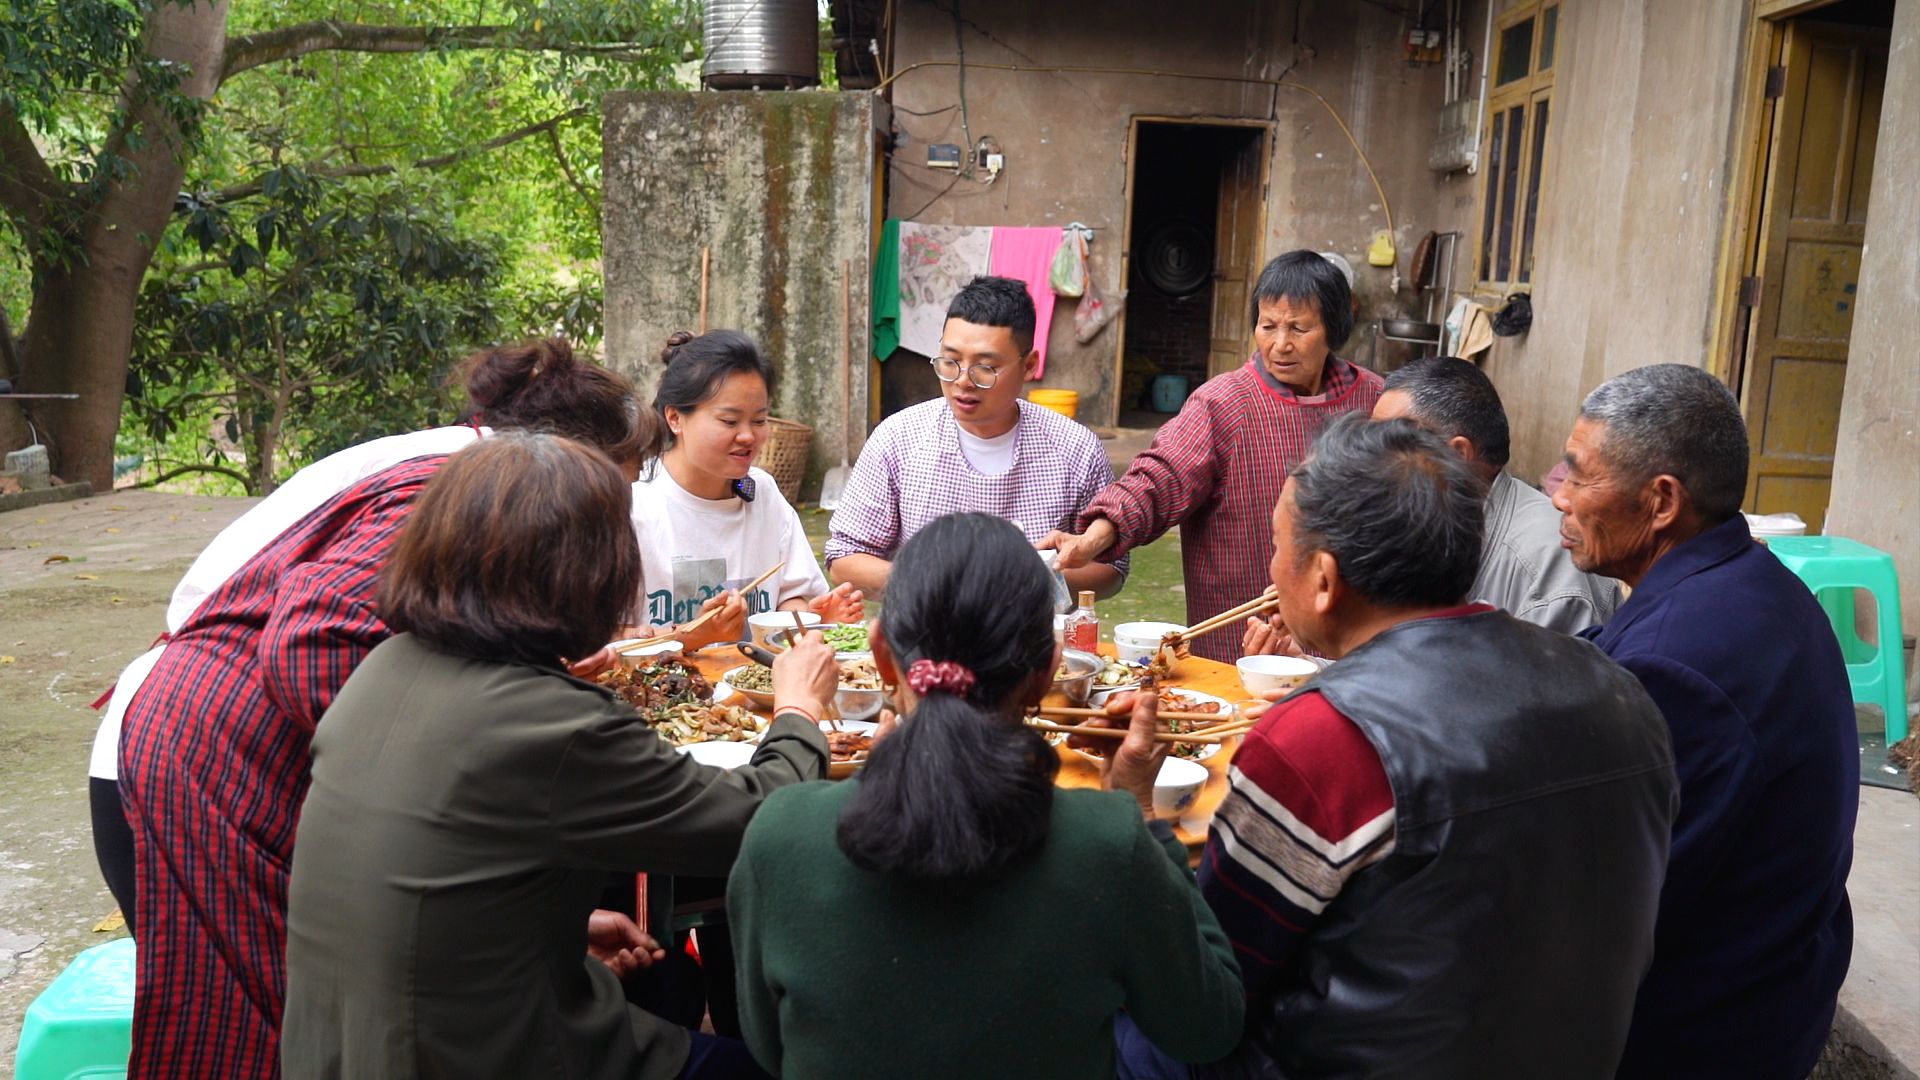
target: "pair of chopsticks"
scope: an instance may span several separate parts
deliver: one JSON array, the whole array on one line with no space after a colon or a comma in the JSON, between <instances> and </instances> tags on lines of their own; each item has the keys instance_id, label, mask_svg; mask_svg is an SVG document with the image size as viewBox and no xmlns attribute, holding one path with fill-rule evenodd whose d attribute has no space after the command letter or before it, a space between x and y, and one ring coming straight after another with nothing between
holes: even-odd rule
<instances>
[{"instance_id":1,"label":"pair of chopsticks","mask_svg":"<svg viewBox=\"0 0 1920 1080\"><path fill-rule=\"evenodd\" d=\"M703 625L725 608L721 605L713 608L671 633L655 635L651 637L613 642L611 646L617 653L660 644L680 638ZM782 561L737 591L743 595L751 592L784 568L786 561Z\"/></svg>"},{"instance_id":2,"label":"pair of chopsticks","mask_svg":"<svg viewBox=\"0 0 1920 1080\"><path fill-rule=\"evenodd\" d=\"M1186 733L1157 731L1153 737L1156 742L1179 744L1217 744L1245 733L1255 723L1249 720L1235 719L1209 728ZM1030 717L1025 723L1038 731L1120 739L1128 735L1127 727L1100 727L1088 725L1074 725L1056 724L1039 717ZM1168 717L1176 714L1161 714Z\"/></svg>"},{"instance_id":3,"label":"pair of chopsticks","mask_svg":"<svg viewBox=\"0 0 1920 1080\"><path fill-rule=\"evenodd\" d=\"M1248 618L1268 613L1277 608L1277 591L1270 588L1255 599L1228 609L1183 629L1169 634L1163 640L1163 645L1170 645L1181 651L1192 640Z\"/></svg>"}]
</instances>

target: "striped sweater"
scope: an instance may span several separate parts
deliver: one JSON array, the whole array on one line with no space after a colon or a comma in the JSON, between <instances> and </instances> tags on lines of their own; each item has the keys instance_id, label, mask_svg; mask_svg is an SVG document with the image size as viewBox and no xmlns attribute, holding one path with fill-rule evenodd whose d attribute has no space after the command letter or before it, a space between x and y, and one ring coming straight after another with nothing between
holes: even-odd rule
<instances>
[{"instance_id":1,"label":"striped sweater","mask_svg":"<svg viewBox=\"0 0 1920 1080\"><path fill-rule=\"evenodd\" d=\"M1229 792L1214 821L1199 871L1199 886L1234 946L1250 998L1268 988L1321 914L1356 872L1385 858L1394 848L1394 808L1392 791L1378 754L1360 730L1316 692L1305 692L1277 704L1247 737L1233 758Z\"/></svg>"}]
</instances>

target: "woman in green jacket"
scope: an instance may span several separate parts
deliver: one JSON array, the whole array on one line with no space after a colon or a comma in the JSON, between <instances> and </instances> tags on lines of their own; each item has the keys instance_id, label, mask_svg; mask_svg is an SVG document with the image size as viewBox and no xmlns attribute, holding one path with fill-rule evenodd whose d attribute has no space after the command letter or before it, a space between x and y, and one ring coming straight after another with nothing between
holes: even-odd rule
<instances>
[{"instance_id":1,"label":"woman in green jacket","mask_svg":"<svg viewBox=\"0 0 1920 1080\"><path fill-rule=\"evenodd\" d=\"M1113 1077L1113 1026L1120 1010L1167 1054L1205 1062L1230 1053L1242 1032L1243 990L1230 945L1192 882L1185 850L1151 813L1151 779L1166 745L1154 743L1154 696L1141 694L1110 774L1144 777L1138 790L1060 790L1053 783L1059 758L1021 719L1048 690L1060 656L1052 632L1051 579L1017 528L987 514L957 514L936 521L902 548L873 638L875 662L906 710L896 729L878 742L858 780L799 785L774 793L749 829L729 884L743 1032L758 1064L782 1077Z\"/></svg>"},{"instance_id":2,"label":"woman in green jacket","mask_svg":"<svg viewBox=\"0 0 1920 1080\"><path fill-rule=\"evenodd\" d=\"M615 971L651 964L661 954L630 922L592 911L609 871L725 875L747 824L770 790L824 774L827 745L813 722L838 682L832 651L814 634L780 657L774 668L776 715L749 765L725 772L678 754L611 691L568 674L566 659L586 655L608 640L635 594L641 570L629 519L630 484L601 453L557 436L498 433L453 455L426 486L383 571L378 599L381 618L397 632L360 662L319 724L313 740L312 784L302 808L291 871L281 1064L284 1077L541 1076L636 1078L741 1074L745 1053L636 1010L625 1002Z\"/></svg>"}]
</instances>

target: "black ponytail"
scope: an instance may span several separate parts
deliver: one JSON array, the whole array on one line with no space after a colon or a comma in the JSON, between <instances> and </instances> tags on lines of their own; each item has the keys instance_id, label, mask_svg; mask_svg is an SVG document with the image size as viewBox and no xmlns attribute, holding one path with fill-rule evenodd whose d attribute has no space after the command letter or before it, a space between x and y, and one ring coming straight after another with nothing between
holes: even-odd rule
<instances>
[{"instance_id":1,"label":"black ponytail","mask_svg":"<svg viewBox=\"0 0 1920 1080\"><path fill-rule=\"evenodd\" d=\"M774 389L775 371L751 337L734 330L714 330L696 337L683 329L669 336L658 357L666 368L652 402L654 422L650 440L642 455L642 462L652 462L672 446L673 436L666 419L666 409L672 408L684 415L715 395L728 377L741 372L760 376L771 399Z\"/></svg>"},{"instance_id":2,"label":"black ponytail","mask_svg":"<svg viewBox=\"0 0 1920 1080\"><path fill-rule=\"evenodd\" d=\"M903 673L917 660L957 662L973 673L976 683L964 696L938 690L928 693L894 733L876 745L855 791L838 820L837 843L850 860L865 869L920 880L988 878L1045 844L1059 759L1049 745L1021 723L1020 709L1038 681L1052 679L1052 581L1020 530L1002 518L969 512L942 517L915 535L902 549L891 573L879 628Z\"/></svg>"}]
</instances>

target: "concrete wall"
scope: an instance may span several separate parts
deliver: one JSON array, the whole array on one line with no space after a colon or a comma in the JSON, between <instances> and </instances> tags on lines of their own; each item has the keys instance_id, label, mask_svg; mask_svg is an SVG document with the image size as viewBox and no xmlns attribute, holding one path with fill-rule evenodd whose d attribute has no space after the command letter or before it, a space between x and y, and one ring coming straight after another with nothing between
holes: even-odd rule
<instances>
[{"instance_id":1,"label":"concrete wall","mask_svg":"<svg viewBox=\"0 0 1920 1080\"><path fill-rule=\"evenodd\" d=\"M1912 182L1920 173L1920 0L1903 0L1896 8L1860 279L1859 309L1851 340L1827 530L1892 552L1897 562L1902 584L1902 611L1907 632L1920 630L1920 360L1915 360L1914 343L1920 340L1920 201Z\"/></svg>"},{"instance_id":2,"label":"concrete wall","mask_svg":"<svg viewBox=\"0 0 1920 1080\"><path fill-rule=\"evenodd\" d=\"M1377 6L1327 0L1187 4L1175 16L1161 0L968 0L958 30L966 61L966 130L974 141L992 135L1007 154L1007 170L991 187L924 167L928 143L963 143L959 71L949 66L906 70L915 63L956 59L953 9L924 0L903 0L895 12L895 148L888 176L888 215L938 223L1036 226L1081 221L1096 227L1090 266L1104 288L1119 290L1129 126L1134 116L1251 119L1271 125L1271 168L1262 259L1297 246L1341 252L1356 265L1364 319L1410 311L1411 288L1392 289L1393 271L1367 267L1363 253L1374 231L1386 225L1381 201L1338 125L1315 98L1299 89L1151 74L1012 72L981 65L1104 67L1226 77L1280 78L1316 89L1342 115L1378 171L1393 210L1404 278L1415 243L1428 229L1467 228L1474 218L1468 177L1440 178L1425 166L1444 89L1440 65L1407 66L1399 57L1407 21ZM1080 347L1071 331L1072 303L1062 302L1050 343L1047 384L1081 391L1081 420L1104 424L1116 405L1114 328ZM1363 328L1344 352L1368 359L1372 336Z\"/></svg>"},{"instance_id":3,"label":"concrete wall","mask_svg":"<svg viewBox=\"0 0 1920 1080\"><path fill-rule=\"evenodd\" d=\"M843 395L838 366L842 350L841 265L850 267L853 445L856 452L866 433L866 357L870 350L867 318L873 178L873 98L866 93L616 93L605 100L603 234L608 360L650 392L660 376L656 353L673 329L698 330L702 247L710 247L709 327L743 330L757 339L779 372L773 413L814 426L813 453L805 490L811 498L822 472L840 459Z\"/></svg>"},{"instance_id":4,"label":"concrete wall","mask_svg":"<svg viewBox=\"0 0 1920 1080\"><path fill-rule=\"evenodd\" d=\"M1654 362L1706 363L1730 157L1731 126L1744 40L1743 3L1674 3L1661 0L1565 0L1559 20L1556 68L1532 287L1533 327L1526 336L1498 340L1486 365L1505 402L1513 427L1512 467L1517 475L1537 480L1558 458L1582 396L1612 374Z\"/></svg>"}]
</instances>

